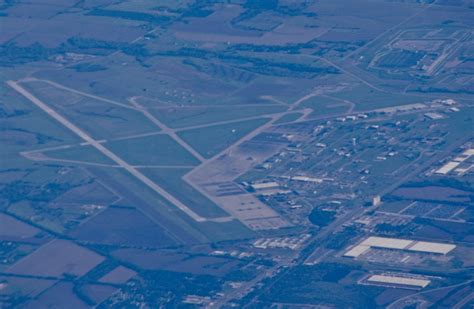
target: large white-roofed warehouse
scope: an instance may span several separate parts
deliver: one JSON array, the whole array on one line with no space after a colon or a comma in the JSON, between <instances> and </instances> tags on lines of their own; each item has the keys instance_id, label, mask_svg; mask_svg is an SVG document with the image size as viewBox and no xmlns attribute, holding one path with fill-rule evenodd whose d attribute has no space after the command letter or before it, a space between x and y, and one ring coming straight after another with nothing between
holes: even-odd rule
<instances>
[{"instance_id":1,"label":"large white-roofed warehouse","mask_svg":"<svg viewBox=\"0 0 474 309\"><path fill-rule=\"evenodd\" d=\"M355 258L367 252L372 248L378 248L396 250L403 250L417 252L421 252L445 255L455 249L457 245L443 243L420 241L404 239L371 236L366 239L356 246L350 248L343 256Z\"/></svg>"}]
</instances>

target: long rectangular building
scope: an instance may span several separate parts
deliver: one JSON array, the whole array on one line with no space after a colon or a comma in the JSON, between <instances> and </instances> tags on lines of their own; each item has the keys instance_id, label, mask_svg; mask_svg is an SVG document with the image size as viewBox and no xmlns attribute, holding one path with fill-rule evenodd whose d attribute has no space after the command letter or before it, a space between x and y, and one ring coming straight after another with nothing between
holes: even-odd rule
<instances>
[{"instance_id":1,"label":"long rectangular building","mask_svg":"<svg viewBox=\"0 0 474 309\"><path fill-rule=\"evenodd\" d=\"M450 161L434 172L437 174L441 174L443 175L447 174L454 169L459 165L460 165L460 162Z\"/></svg>"},{"instance_id":2,"label":"long rectangular building","mask_svg":"<svg viewBox=\"0 0 474 309\"><path fill-rule=\"evenodd\" d=\"M363 241L361 244L366 246L393 249L404 249L406 248L414 242L412 240L400 239L396 238L378 237L372 236Z\"/></svg>"},{"instance_id":3,"label":"long rectangular building","mask_svg":"<svg viewBox=\"0 0 474 309\"><path fill-rule=\"evenodd\" d=\"M355 258L367 252L372 248L378 248L396 250L403 250L417 252L421 252L437 254L441 254L445 255L456 248L456 245L452 244L411 240L394 238L372 236L367 238L359 244L357 246L353 247L346 252L343 256Z\"/></svg>"},{"instance_id":4,"label":"long rectangular building","mask_svg":"<svg viewBox=\"0 0 474 309\"><path fill-rule=\"evenodd\" d=\"M414 278L392 275L371 275L367 280L367 282L387 284L393 285L413 287L424 288L429 285L431 281L426 279Z\"/></svg>"},{"instance_id":5,"label":"long rectangular building","mask_svg":"<svg viewBox=\"0 0 474 309\"><path fill-rule=\"evenodd\" d=\"M361 245L357 245L345 253L344 256L349 257L357 257L361 255L370 249L370 246Z\"/></svg>"},{"instance_id":6,"label":"long rectangular building","mask_svg":"<svg viewBox=\"0 0 474 309\"><path fill-rule=\"evenodd\" d=\"M449 244L437 243L431 242L419 241L415 243L415 244L408 248L408 250L412 251L425 252L442 254L446 254L453 250L456 246L457 245Z\"/></svg>"}]
</instances>

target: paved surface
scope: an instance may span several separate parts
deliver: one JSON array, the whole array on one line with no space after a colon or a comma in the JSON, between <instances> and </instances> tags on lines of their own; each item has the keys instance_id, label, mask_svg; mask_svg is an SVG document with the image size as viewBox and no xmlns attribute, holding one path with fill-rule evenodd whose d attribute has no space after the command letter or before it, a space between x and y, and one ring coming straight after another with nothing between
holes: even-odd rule
<instances>
[{"instance_id":1,"label":"paved surface","mask_svg":"<svg viewBox=\"0 0 474 309\"><path fill-rule=\"evenodd\" d=\"M186 206L134 167L122 159L68 120L51 108L46 104L34 96L16 82L9 80L7 84L57 121L77 135L86 142L95 148L150 188L170 202L175 206L184 212L197 222L214 221L220 222L231 221L233 217L225 217L210 219L202 217Z\"/></svg>"}]
</instances>

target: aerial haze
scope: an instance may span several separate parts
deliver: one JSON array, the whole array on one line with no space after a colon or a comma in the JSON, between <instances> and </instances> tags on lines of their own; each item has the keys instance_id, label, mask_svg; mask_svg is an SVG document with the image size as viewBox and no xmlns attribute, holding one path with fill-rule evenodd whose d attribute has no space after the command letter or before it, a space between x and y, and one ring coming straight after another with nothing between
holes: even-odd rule
<instances>
[{"instance_id":1,"label":"aerial haze","mask_svg":"<svg viewBox=\"0 0 474 309\"><path fill-rule=\"evenodd\" d=\"M0 0L0 308L453 308L474 308L474 3L469 0L229 0L225 1L97 0Z\"/></svg>"}]
</instances>

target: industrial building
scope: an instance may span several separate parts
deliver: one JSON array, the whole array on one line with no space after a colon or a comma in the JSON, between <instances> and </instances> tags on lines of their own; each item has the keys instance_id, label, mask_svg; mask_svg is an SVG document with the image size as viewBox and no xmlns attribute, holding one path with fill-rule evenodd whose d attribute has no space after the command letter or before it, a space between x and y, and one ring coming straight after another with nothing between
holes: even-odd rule
<instances>
[{"instance_id":1,"label":"industrial building","mask_svg":"<svg viewBox=\"0 0 474 309\"><path fill-rule=\"evenodd\" d=\"M344 254L345 257L350 257L355 258L365 253L372 248L378 248L396 250L403 250L415 252L421 252L445 255L451 251L456 248L456 245L450 244L431 242L421 241L417 241L404 239L381 237L377 237L373 236L367 238L358 245L353 247Z\"/></svg>"},{"instance_id":2,"label":"industrial building","mask_svg":"<svg viewBox=\"0 0 474 309\"><path fill-rule=\"evenodd\" d=\"M279 184L275 182L263 182L261 183L255 183L251 185L251 188L255 190L259 190L270 189L278 188L279 186Z\"/></svg>"}]
</instances>

